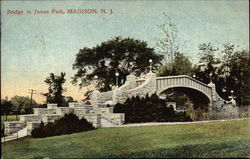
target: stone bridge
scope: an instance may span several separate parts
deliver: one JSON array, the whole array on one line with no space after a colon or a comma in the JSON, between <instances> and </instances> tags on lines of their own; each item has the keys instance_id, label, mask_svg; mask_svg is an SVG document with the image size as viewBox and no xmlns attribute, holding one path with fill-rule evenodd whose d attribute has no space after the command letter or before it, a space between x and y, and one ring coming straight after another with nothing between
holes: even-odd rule
<instances>
[{"instance_id":1,"label":"stone bridge","mask_svg":"<svg viewBox=\"0 0 250 159\"><path fill-rule=\"evenodd\" d=\"M96 110L98 109L98 105L106 105L108 104L113 105L117 103L121 103L125 102L127 98L131 98L132 96L136 96L145 97L146 94L151 95L155 93L159 95L165 91L171 88L181 88L188 89L199 94L205 98L208 104L208 109L210 112L210 114L217 114L221 111L226 103L228 106L228 101L223 100L216 92L215 84L212 83L206 84L199 81L186 75L171 76L163 77L157 77L155 73L150 72L146 74L145 79L138 79L133 75L128 75L126 81L122 86L118 87L111 91L107 92L100 92L96 90L92 92L91 101L92 106L93 104L93 109ZM236 103L233 100L232 103ZM197 97L192 97L195 98Z\"/></svg>"}]
</instances>

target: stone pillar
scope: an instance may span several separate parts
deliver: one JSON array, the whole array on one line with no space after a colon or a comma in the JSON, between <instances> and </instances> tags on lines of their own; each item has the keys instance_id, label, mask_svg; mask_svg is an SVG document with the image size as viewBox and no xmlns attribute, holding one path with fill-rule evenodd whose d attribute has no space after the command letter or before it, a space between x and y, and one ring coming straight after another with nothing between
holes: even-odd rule
<instances>
[{"instance_id":1,"label":"stone pillar","mask_svg":"<svg viewBox=\"0 0 250 159\"><path fill-rule=\"evenodd\" d=\"M145 78L146 80L150 80L147 87L143 93L146 94L148 93L149 97L150 96L154 93L156 92L156 74L152 72L148 72L150 73L147 73Z\"/></svg>"},{"instance_id":2,"label":"stone pillar","mask_svg":"<svg viewBox=\"0 0 250 159\"><path fill-rule=\"evenodd\" d=\"M93 110L94 112L98 112L98 108L99 100L100 92L98 90L94 90L91 95L90 98L91 105L93 106Z\"/></svg>"},{"instance_id":3,"label":"stone pillar","mask_svg":"<svg viewBox=\"0 0 250 159\"><path fill-rule=\"evenodd\" d=\"M210 95L212 95L211 99L212 101L216 101L217 100L216 91L216 87L214 83L211 82L207 85L212 88L212 94Z\"/></svg>"}]
</instances>

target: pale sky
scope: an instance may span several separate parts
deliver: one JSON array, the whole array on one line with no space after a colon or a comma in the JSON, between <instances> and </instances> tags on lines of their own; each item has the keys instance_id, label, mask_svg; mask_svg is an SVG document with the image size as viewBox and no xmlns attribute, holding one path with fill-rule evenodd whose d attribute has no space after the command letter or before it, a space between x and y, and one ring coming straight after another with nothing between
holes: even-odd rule
<instances>
[{"instance_id":1,"label":"pale sky","mask_svg":"<svg viewBox=\"0 0 250 159\"><path fill-rule=\"evenodd\" d=\"M66 77L67 81L64 86L68 89L65 95L70 96L78 100L82 99L86 89L79 90L79 86L72 86L71 79L75 72L71 68L78 50L84 47L92 47L116 36L129 37L142 40L147 41L150 47L155 47L157 40L162 37L160 30L156 27L164 22L163 12L170 16L174 22L178 25L179 32L178 34L183 42L186 41L186 45L183 49L192 60L196 60L198 55L198 45L204 42L210 42L216 45L222 45L223 43L230 42L240 46L239 49L249 49L249 4L248 0L240 0L236 1L230 0L225 1L221 0L202 1L194 0L176 1L172 0L166 1L136 1L1 1L1 62L1 98L8 96L9 100L13 95L28 96L28 89L34 89L38 91L38 94L34 95L34 99L40 103L44 100L39 93L47 91L47 87L43 80L51 73L59 74L61 72L66 72ZM104 8L108 10L112 8L113 14L77 14L73 15L69 14L57 15L52 14L34 15L34 10L44 10L61 9L67 12L67 9L96 9L99 11ZM25 12L20 15L7 14L8 10L21 10ZM27 9L33 12L31 14L26 14Z\"/></svg>"}]
</instances>

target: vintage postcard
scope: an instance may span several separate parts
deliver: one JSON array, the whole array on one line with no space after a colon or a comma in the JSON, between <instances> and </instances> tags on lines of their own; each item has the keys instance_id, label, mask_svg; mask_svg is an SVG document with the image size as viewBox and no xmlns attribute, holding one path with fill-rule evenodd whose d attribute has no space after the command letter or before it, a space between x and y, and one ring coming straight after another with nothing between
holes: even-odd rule
<instances>
[{"instance_id":1,"label":"vintage postcard","mask_svg":"<svg viewBox=\"0 0 250 159\"><path fill-rule=\"evenodd\" d=\"M83 0L32 0L1 0L1 7L1 159L30 158L181 158L250 157L250 65L249 42L249 0L155 0L95 0L91 1Z\"/></svg>"}]
</instances>

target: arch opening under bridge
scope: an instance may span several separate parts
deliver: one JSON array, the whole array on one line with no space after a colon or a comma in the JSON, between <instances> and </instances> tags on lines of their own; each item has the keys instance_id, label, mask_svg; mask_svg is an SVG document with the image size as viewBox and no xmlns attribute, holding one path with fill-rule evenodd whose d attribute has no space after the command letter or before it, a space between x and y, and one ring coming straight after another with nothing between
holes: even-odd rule
<instances>
[{"instance_id":1,"label":"arch opening under bridge","mask_svg":"<svg viewBox=\"0 0 250 159\"><path fill-rule=\"evenodd\" d=\"M158 94L160 96L164 96L164 99L167 95L169 99L170 98L177 98L172 96L183 94L187 96L189 101L191 101L192 105L193 108L195 109L199 108L207 112L211 103L210 99L207 95L202 92L201 92L198 90L188 87L172 86L174 87L167 87L165 90ZM179 101L170 101L172 102L176 102L177 105L175 106L179 107ZM183 107L184 107L184 105L180 106ZM187 102L186 100L185 104Z\"/></svg>"}]
</instances>

